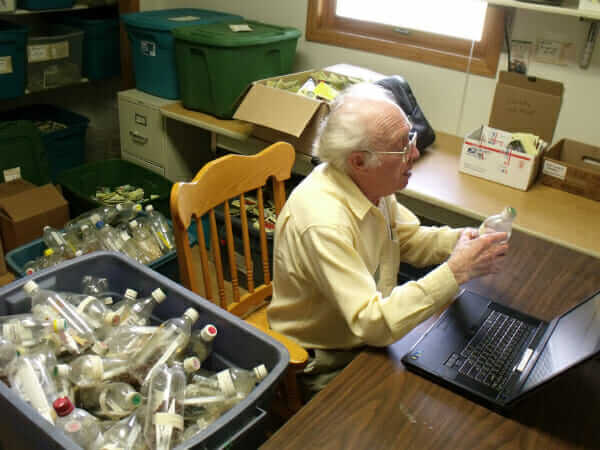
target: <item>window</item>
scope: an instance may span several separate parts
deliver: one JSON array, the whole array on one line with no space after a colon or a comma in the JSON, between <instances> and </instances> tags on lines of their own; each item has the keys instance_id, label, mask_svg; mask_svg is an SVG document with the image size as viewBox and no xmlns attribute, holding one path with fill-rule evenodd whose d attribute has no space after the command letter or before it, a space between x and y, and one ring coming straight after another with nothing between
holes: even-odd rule
<instances>
[{"instance_id":1,"label":"window","mask_svg":"<svg viewBox=\"0 0 600 450\"><path fill-rule=\"evenodd\" d=\"M488 5L484 2L461 2L471 7L461 13L457 12L461 1L435 0L405 0L399 1L379 0L309 0L306 31L307 40L361 50L408 59L442 67L488 76L495 77L499 56L502 46L504 16L502 8ZM439 18L453 17L451 20L439 21ZM409 27L415 23L419 23L418 29ZM448 4L454 5L448 13ZM430 14L433 9L437 14Z\"/></svg>"}]
</instances>

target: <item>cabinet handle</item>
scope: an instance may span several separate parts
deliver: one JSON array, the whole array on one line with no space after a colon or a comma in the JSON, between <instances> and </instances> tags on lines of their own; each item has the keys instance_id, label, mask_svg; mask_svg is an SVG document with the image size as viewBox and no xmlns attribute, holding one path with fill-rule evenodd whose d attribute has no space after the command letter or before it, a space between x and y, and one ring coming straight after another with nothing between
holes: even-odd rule
<instances>
[{"instance_id":1,"label":"cabinet handle","mask_svg":"<svg viewBox=\"0 0 600 450\"><path fill-rule=\"evenodd\" d=\"M148 139L148 138L141 135L138 132L134 131L129 131L130 136L136 141L143 144L147 143Z\"/></svg>"}]
</instances>

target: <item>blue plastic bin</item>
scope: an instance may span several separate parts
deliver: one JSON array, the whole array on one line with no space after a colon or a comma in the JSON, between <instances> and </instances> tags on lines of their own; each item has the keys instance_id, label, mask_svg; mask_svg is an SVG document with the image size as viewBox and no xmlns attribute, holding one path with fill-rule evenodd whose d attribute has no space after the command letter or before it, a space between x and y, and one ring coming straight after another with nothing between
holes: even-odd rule
<instances>
[{"instance_id":1,"label":"blue plastic bin","mask_svg":"<svg viewBox=\"0 0 600 450\"><path fill-rule=\"evenodd\" d=\"M192 25L243 21L242 17L209 10L197 9L169 9L134 13L122 14L121 18L125 24L131 44L136 84L137 89L159 97L170 99L176 99L180 98L175 62L175 41L171 33L171 29Z\"/></svg>"},{"instance_id":2,"label":"blue plastic bin","mask_svg":"<svg viewBox=\"0 0 600 450\"><path fill-rule=\"evenodd\" d=\"M19 97L24 95L26 83L26 48L28 28L26 26L4 21L0 21L0 99L6 99Z\"/></svg>"},{"instance_id":3,"label":"blue plastic bin","mask_svg":"<svg viewBox=\"0 0 600 450\"><path fill-rule=\"evenodd\" d=\"M72 8L76 0L18 0L18 8L30 10L58 9L65 8Z\"/></svg>"},{"instance_id":4,"label":"blue plastic bin","mask_svg":"<svg viewBox=\"0 0 600 450\"><path fill-rule=\"evenodd\" d=\"M34 279L41 287L59 291L78 291L83 275L89 275L108 278L111 291L122 292L128 287L138 291L141 297L149 296L152 290L160 288L166 293L166 300L155 308L154 320L163 321L172 317L181 316L187 307L194 307L200 315L194 327L199 329L210 322L218 328L218 336L213 342L213 351L203 366L210 370L221 370L231 367L251 368L259 364L265 364L269 372L266 378L243 400L197 435L177 446L177 450L192 448L220 448L232 445L242 448L257 448L241 445L237 440L241 434L252 435L265 416L264 409L268 407L278 381L288 365L289 355L285 347L259 330L158 273L117 253L97 252L68 261L0 288L0 315L24 313L30 311L31 305L22 288L28 280ZM0 449L81 449L76 444L39 414L4 383L0 382L0 408L3 413L0 422Z\"/></svg>"},{"instance_id":5,"label":"blue plastic bin","mask_svg":"<svg viewBox=\"0 0 600 450\"><path fill-rule=\"evenodd\" d=\"M85 164L85 136L89 121L87 117L53 105L39 104L41 105L33 105L4 112L0 116L0 120L27 120L38 122L53 121L65 125L65 129L58 129L46 132L40 132L46 153L49 167L49 174L53 182L57 182L58 175L64 171Z\"/></svg>"},{"instance_id":6,"label":"blue plastic bin","mask_svg":"<svg viewBox=\"0 0 600 450\"><path fill-rule=\"evenodd\" d=\"M98 9L91 9L80 13L61 16L58 20L62 23L84 31L83 48L82 75L91 80L99 80L111 78L120 74L120 48L119 21L118 17L112 10Z\"/></svg>"},{"instance_id":7,"label":"blue plastic bin","mask_svg":"<svg viewBox=\"0 0 600 450\"><path fill-rule=\"evenodd\" d=\"M14 274L23 277L27 276L25 272L25 267L26 263L43 255L46 246L42 239L41 238L33 240L29 243L9 251L5 256L7 264ZM176 282L180 282L178 264L176 256L176 249L147 265L152 269L155 270L163 275ZM188 230L188 236L191 248L198 243L195 221Z\"/></svg>"}]
</instances>

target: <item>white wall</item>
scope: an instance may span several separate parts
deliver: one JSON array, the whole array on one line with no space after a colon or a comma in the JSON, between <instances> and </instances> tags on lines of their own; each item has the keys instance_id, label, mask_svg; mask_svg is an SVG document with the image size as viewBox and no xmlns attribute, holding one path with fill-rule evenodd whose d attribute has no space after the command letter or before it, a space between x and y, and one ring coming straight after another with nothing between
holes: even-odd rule
<instances>
[{"instance_id":1,"label":"white wall","mask_svg":"<svg viewBox=\"0 0 600 450\"><path fill-rule=\"evenodd\" d=\"M435 129L462 136L482 124L487 124L494 92L496 80L400 59L306 41L302 38L299 42L295 64L295 71L318 68L338 63L348 63L366 67L385 74L400 74L408 80L423 110ZM600 124L598 112L600 108L600 49L594 52L592 62L587 70L580 69L576 61L566 66L559 66L534 62L530 64L529 74L562 82L565 87L562 108L553 141L567 137L595 145L600 144ZM140 9L144 10L183 7L201 8L238 14L248 19L274 24L294 26L304 33L308 0L140 0ZM534 40L545 32L560 33L576 45L577 57L581 54L588 25L574 17L554 15L523 10L519 10L515 13L512 38ZM506 54L502 53L498 69L505 70L507 62ZM466 100L462 116L459 118L465 85L466 89Z\"/></svg>"}]
</instances>

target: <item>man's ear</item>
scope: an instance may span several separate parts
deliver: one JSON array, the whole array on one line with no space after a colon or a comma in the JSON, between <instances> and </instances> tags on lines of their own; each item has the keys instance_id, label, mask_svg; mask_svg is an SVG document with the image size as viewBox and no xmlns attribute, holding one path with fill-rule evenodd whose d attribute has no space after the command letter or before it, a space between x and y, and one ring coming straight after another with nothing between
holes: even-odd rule
<instances>
[{"instance_id":1,"label":"man's ear","mask_svg":"<svg viewBox=\"0 0 600 450\"><path fill-rule=\"evenodd\" d=\"M365 165L366 165L365 154L362 152L353 152L348 155L347 162L349 167L354 171L362 171L366 168Z\"/></svg>"}]
</instances>

